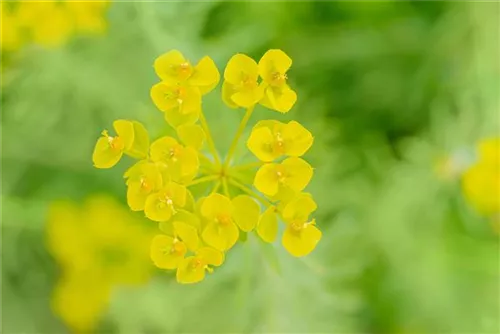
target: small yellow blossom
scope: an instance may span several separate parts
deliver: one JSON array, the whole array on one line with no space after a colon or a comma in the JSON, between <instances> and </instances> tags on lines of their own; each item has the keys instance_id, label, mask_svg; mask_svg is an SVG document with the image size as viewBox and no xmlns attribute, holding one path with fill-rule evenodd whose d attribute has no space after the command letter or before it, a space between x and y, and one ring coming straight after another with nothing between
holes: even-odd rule
<instances>
[{"instance_id":1,"label":"small yellow blossom","mask_svg":"<svg viewBox=\"0 0 500 334\"><path fill-rule=\"evenodd\" d=\"M300 194L293 200L288 203L283 212L282 216L287 225L282 238L282 244L287 251L294 256L299 257L304 256L312 252L321 238L322 234L320 230L315 225L315 220L308 221L310 214L316 210L317 205L309 194Z\"/></svg>"},{"instance_id":2,"label":"small yellow blossom","mask_svg":"<svg viewBox=\"0 0 500 334\"><path fill-rule=\"evenodd\" d=\"M173 137L166 136L158 139L151 144L150 149L150 156L152 161L159 163L165 167L168 174L175 181L184 181L192 179L198 171L199 165L198 153L193 147L186 147L181 144Z\"/></svg>"},{"instance_id":3,"label":"small yellow blossom","mask_svg":"<svg viewBox=\"0 0 500 334\"><path fill-rule=\"evenodd\" d=\"M183 260L185 255L187 251L187 247L184 242L176 238L170 236L164 235L158 235L154 237L151 246L151 258L155 265L160 268L165 269L176 269L181 261Z\"/></svg>"},{"instance_id":4,"label":"small yellow blossom","mask_svg":"<svg viewBox=\"0 0 500 334\"><path fill-rule=\"evenodd\" d=\"M312 134L299 123L295 121L291 121L287 124L272 120L260 121L255 125L247 142L247 146L252 153L261 161L270 162L284 155L287 156L299 157L306 153L313 143L313 139Z\"/></svg>"},{"instance_id":5,"label":"small yellow blossom","mask_svg":"<svg viewBox=\"0 0 500 334\"><path fill-rule=\"evenodd\" d=\"M209 246L222 251L228 250L234 246L239 236L239 231L238 227L243 231L248 232L254 229L259 219L260 209L257 203L250 197L246 195L239 195L232 200L218 193L214 193L205 198L200 208L201 215L206 221L202 235L203 239Z\"/></svg>"},{"instance_id":6,"label":"small yellow blossom","mask_svg":"<svg viewBox=\"0 0 500 334\"><path fill-rule=\"evenodd\" d=\"M198 115L201 110L201 91L196 87L188 86L184 84L160 82L154 85L151 89L151 98L159 110L163 112L167 112L171 111L182 115L193 114Z\"/></svg>"},{"instance_id":7,"label":"small yellow blossom","mask_svg":"<svg viewBox=\"0 0 500 334\"><path fill-rule=\"evenodd\" d=\"M307 186L313 175L313 169L307 162L300 158L294 157L286 158L282 163L267 163L260 167L255 176L254 183L255 186L259 191L268 196L274 196L283 191L289 189L295 192L300 192Z\"/></svg>"},{"instance_id":8,"label":"small yellow blossom","mask_svg":"<svg viewBox=\"0 0 500 334\"><path fill-rule=\"evenodd\" d=\"M486 215L492 215L500 213L500 138L491 138L483 140L479 143L477 148L478 158L476 162L463 174L462 181L462 187L466 198L471 205L479 212Z\"/></svg>"},{"instance_id":9,"label":"small yellow blossom","mask_svg":"<svg viewBox=\"0 0 500 334\"><path fill-rule=\"evenodd\" d=\"M224 101L228 106L233 108L242 107L247 108L252 106L259 102L262 98L264 93L263 87L258 82L259 69L257 63L251 58L243 54L235 54L229 61L225 70L224 75L225 80L222 87L222 96Z\"/></svg>"},{"instance_id":10,"label":"small yellow blossom","mask_svg":"<svg viewBox=\"0 0 500 334\"><path fill-rule=\"evenodd\" d=\"M174 182L168 182L159 192L149 195L146 200L144 210L146 217L154 221L160 222L168 220L177 212L178 208L183 208L186 203L187 191L185 187Z\"/></svg>"},{"instance_id":11,"label":"small yellow blossom","mask_svg":"<svg viewBox=\"0 0 500 334\"><path fill-rule=\"evenodd\" d=\"M211 272L212 270L211 266L221 266L224 260L224 254L214 248L204 247L197 250L196 255L185 258L179 265L176 276L179 283L187 284L199 282L203 280L207 271Z\"/></svg>"},{"instance_id":12,"label":"small yellow blossom","mask_svg":"<svg viewBox=\"0 0 500 334\"><path fill-rule=\"evenodd\" d=\"M218 83L220 79L220 74L215 64L211 58L206 56L201 59L196 66L193 66L190 61L185 58L179 50L172 50L156 58L154 65L156 73L164 83L171 85L175 85L180 83L184 83L189 86L198 88L201 94L205 94L211 91Z\"/></svg>"},{"instance_id":13,"label":"small yellow blossom","mask_svg":"<svg viewBox=\"0 0 500 334\"><path fill-rule=\"evenodd\" d=\"M148 196L152 193L159 190L162 186L163 182L163 177L157 165L146 160L141 160L130 168L123 177L127 178L127 202L132 211L140 211L144 210L145 203Z\"/></svg>"},{"instance_id":14,"label":"small yellow blossom","mask_svg":"<svg viewBox=\"0 0 500 334\"><path fill-rule=\"evenodd\" d=\"M111 168L120 160L124 153L135 158L142 158L146 157L149 144L149 137L146 130L141 123L135 121L117 120L112 124L118 136L110 136L106 129L102 133L102 137L98 139L93 154L93 160L95 168Z\"/></svg>"},{"instance_id":15,"label":"small yellow blossom","mask_svg":"<svg viewBox=\"0 0 500 334\"><path fill-rule=\"evenodd\" d=\"M292 59L281 50L274 49L266 52L260 60L258 65L259 73L263 80L265 89L264 98L259 102L263 105L271 109L284 113L288 112L294 105L297 99L297 95L287 84L287 72L292 64Z\"/></svg>"},{"instance_id":16,"label":"small yellow blossom","mask_svg":"<svg viewBox=\"0 0 500 334\"><path fill-rule=\"evenodd\" d=\"M85 2L81 1L67 1L64 3L68 11L68 15L72 15L76 30L91 33L103 33L106 29L106 21L103 14L109 5L109 1L89 1Z\"/></svg>"}]
</instances>

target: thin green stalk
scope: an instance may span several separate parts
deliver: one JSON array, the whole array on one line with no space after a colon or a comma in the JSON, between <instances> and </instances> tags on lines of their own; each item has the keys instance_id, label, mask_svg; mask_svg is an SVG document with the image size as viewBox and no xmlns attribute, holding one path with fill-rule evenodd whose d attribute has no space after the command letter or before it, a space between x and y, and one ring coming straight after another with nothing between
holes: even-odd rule
<instances>
[{"instance_id":1,"label":"thin green stalk","mask_svg":"<svg viewBox=\"0 0 500 334\"><path fill-rule=\"evenodd\" d=\"M201 112L200 115L200 122L203 129L206 135L209 149L214 157L215 161L215 163L217 167L221 165L221 161L218 155L209 127L203 112Z\"/></svg>"},{"instance_id":2,"label":"thin green stalk","mask_svg":"<svg viewBox=\"0 0 500 334\"><path fill-rule=\"evenodd\" d=\"M242 120L239 125L237 132L233 140L223 165L223 169L226 169L229 164L232 157L236 149L239 140L253 112L254 108L254 106L252 106L247 109L245 114Z\"/></svg>"}]
</instances>

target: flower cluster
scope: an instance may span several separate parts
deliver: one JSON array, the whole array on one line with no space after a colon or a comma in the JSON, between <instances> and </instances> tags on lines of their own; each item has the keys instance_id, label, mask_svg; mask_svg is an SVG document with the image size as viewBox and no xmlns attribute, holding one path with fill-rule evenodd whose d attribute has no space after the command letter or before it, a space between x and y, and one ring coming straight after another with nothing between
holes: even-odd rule
<instances>
[{"instance_id":1,"label":"flower cluster","mask_svg":"<svg viewBox=\"0 0 500 334\"><path fill-rule=\"evenodd\" d=\"M321 238L321 233L311 216L317 206L311 195L303 192L313 176L313 169L302 157L312 145L313 137L309 131L296 121L285 123L274 120L263 120L255 124L247 141L247 148L259 159L255 163L235 165L233 154L257 104L282 113L289 111L297 100L296 94L287 83L287 72L293 62L282 50L270 50L257 62L243 54L235 54L225 67L221 98L232 108L242 107L246 110L227 154L223 160L217 151L202 109L202 96L213 90L219 82L220 74L213 60L206 56L194 65L178 51L174 50L159 56L153 64L160 81L151 88L151 98L160 111L164 113L165 120L176 130L178 139L171 136L163 136L151 142L145 127L136 121L116 120L113 125L116 134L110 135L106 130L98 140L93 153L93 161L96 168L111 168L125 155L139 160L125 172L128 205L132 211L143 211L146 217L158 224L161 233L153 238L150 249L151 259L158 268L176 270L177 281L181 283L194 283L203 280L206 273L223 264L226 253L240 240L245 240L248 233L255 232L264 242L273 243L279 234L279 220L284 222L282 244L287 251L297 257L309 254ZM213 186L194 198L191 186L213 182ZM248 184L240 175L246 170L254 174L253 184Z\"/></svg>"},{"instance_id":2,"label":"flower cluster","mask_svg":"<svg viewBox=\"0 0 500 334\"><path fill-rule=\"evenodd\" d=\"M106 27L106 22L104 18L104 14L108 6L109 1L20 1L18 2L2 2L2 32L1 45L2 51L15 51L21 48L25 44L32 42L47 47L54 47L64 44L73 34L80 33L102 33Z\"/></svg>"},{"instance_id":3,"label":"flower cluster","mask_svg":"<svg viewBox=\"0 0 500 334\"><path fill-rule=\"evenodd\" d=\"M134 285L144 283L149 279L153 268L149 259L148 247L154 231L111 198L106 196L93 196L88 199L84 205L80 207L71 202L62 201L53 203L50 208L46 231L48 248L62 269L62 277L55 288L52 303L53 310L74 332L88 332L93 330L107 306L113 287L123 285Z\"/></svg>"},{"instance_id":4,"label":"flower cluster","mask_svg":"<svg viewBox=\"0 0 500 334\"><path fill-rule=\"evenodd\" d=\"M478 143L476 151L477 157L476 161L468 168L462 176L462 188L467 200L479 213L492 217L496 215L498 220L500 213L500 198L499 194L500 190L500 138L490 138L482 140Z\"/></svg>"}]
</instances>

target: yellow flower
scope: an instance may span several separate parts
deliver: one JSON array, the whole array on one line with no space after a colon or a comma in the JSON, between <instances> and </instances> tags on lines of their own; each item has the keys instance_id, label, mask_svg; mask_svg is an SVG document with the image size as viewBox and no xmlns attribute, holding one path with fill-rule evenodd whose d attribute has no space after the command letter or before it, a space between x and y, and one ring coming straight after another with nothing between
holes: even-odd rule
<instances>
[{"instance_id":1,"label":"yellow flower","mask_svg":"<svg viewBox=\"0 0 500 334\"><path fill-rule=\"evenodd\" d=\"M287 124L272 120L259 121L256 125L255 125L247 142L247 146L252 153L261 161L270 162L284 155L288 156L299 157L306 153L313 143L313 139L312 134L299 123L295 121L291 121Z\"/></svg>"},{"instance_id":2,"label":"yellow flower","mask_svg":"<svg viewBox=\"0 0 500 334\"><path fill-rule=\"evenodd\" d=\"M224 254L214 248L204 247L197 250L196 255L185 258L179 265L176 276L179 283L187 284L199 282L203 280L207 271L211 272L213 270L210 266L220 266L224 260Z\"/></svg>"},{"instance_id":3,"label":"yellow flower","mask_svg":"<svg viewBox=\"0 0 500 334\"><path fill-rule=\"evenodd\" d=\"M164 235L158 235L154 237L151 246L151 258L155 265L160 268L165 269L176 269L181 261L183 260L187 250L185 243L178 239L170 236Z\"/></svg>"},{"instance_id":4,"label":"yellow flower","mask_svg":"<svg viewBox=\"0 0 500 334\"><path fill-rule=\"evenodd\" d=\"M149 195L146 200L144 210L146 217L154 221L160 222L169 220L172 215L176 213L178 208L183 208L186 203L187 191L185 187L174 182L168 182L159 192Z\"/></svg>"},{"instance_id":5,"label":"yellow flower","mask_svg":"<svg viewBox=\"0 0 500 334\"><path fill-rule=\"evenodd\" d=\"M1 49L5 51L15 51L21 47L23 42L21 27L19 25L18 19L16 15L6 8L3 2L1 4L1 17L2 21L1 38Z\"/></svg>"},{"instance_id":6,"label":"yellow flower","mask_svg":"<svg viewBox=\"0 0 500 334\"><path fill-rule=\"evenodd\" d=\"M462 178L462 187L467 201L479 212L486 215L491 215L500 213L500 138L492 138L484 140L479 143L477 148L478 156L477 162L470 167L464 174Z\"/></svg>"},{"instance_id":7,"label":"yellow flower","mask_svg":"<svg viewBox=\"0 0 500 334\"><path fill-rule=\"evenodd\" d=\"M198 173L199 164L198 153L193 147L186 147L181 144L173 137L166 136L158 139L151 144L150 151L151 160L165 166L165 171L174 181L185 182L193 178Z\"/></svg>"},{"instance_id":8,"label":"yellow flower","mask_svg":"<svg viewBox=\"0 0 500 334\"><path fill-rule=\"evenodd\" d=\"M259 69L257 63L251 58L243 54L236 54L229 60L224 73L224 78L225 80L222 87L222 97L224 101L229 107L234 108L241 107L248 108L259 102L262 98L264 93L263 88L258 82Z\"/></svg>"},{"instance_id":9,"label":"yellow flower","mask_svg":"<svg viewBox=\"0 0 500 334\"><path fill-rule=\"evenodd\" d=\"M282 163L267 163L260 167L255 176L254 183L255 186L259 191L268 196L273 196L277 195L281 192L289 189L295 192L300 192L305 188L311 179L313 174L313 169L307 162L300 158L294 157L286 158Z\"/></svg>"},{"instance_id":10,"label":"yellow flower","mask_svg":"<svg viewBox=\"0 0 500 334\"><path fill-rule=\"evenodd\" d=\"M201 110L201 95L200 90L196 87L188 86L184 84L172 84L164 82L161 82L154 85L151 89L151 98L159 110L163 112L167 112L171 111L178 114L183 115L191 114L198 115Z\"/></svg>"},{"instance_id":11,"label":"yellow flower","mask_svg":"<svg viewBox=\"0 0 500 334\"><path fill-rule=\"evenodd\" d=\"M316 210L317 205L309 194L300 194L293 200L288 203L285 208L282 215L284 220L287 225L282 238L282 244L287 251L294 256L299 257L304 256L312 252L321 238L322 234L320 230L315 225L315 220L308 221L309 215Z\"/></svg>"},{"instance_id":12,"label":"yellow flower","mask_svg":"<svg viewBox=\"0 0 500 334\"><path fill-rule=\"evenodd\" d=\"M147 151L149 144L149 137L147 132L141 123L135 121L117 120L112 124L118 136L109 136L107 130L102 131L102 137L98 139L93 154L93 163L96 168L111 168L120 160L124 153L135 158L145 158L147 155Z\"/></svg>"},{"instance_id":13,"label":"yellow flower","mask_svg":"<svg viewBox=\"0 0 500 334\"><path fill-rule=\"evenodd\" d=\"M154 63L154 67L157 75L161 78L164 83L170 85L175 85L180 83L184 83L189 86L198 88L201 94L205 94L211 91L218 83L220 79L220 74L215 64L211 58L206 56L201 59L196 66L193 67L189 60L188 60L177 50L172 50L156 58Z\"/></svg>"},{"instance_id":14,"label":"yellow flower","mask_svg":"<svg viewBox=\"0 0 500 334\"><path fill-rule=\"evenodd\" d=\"M147 197L152 193L159 190L162 186L163 182L163 178L157 165L146 160L141 160L130 168L127 171L124 176L127 180L127 202L132 211L140 211L144 210L144 207Z\"/></svg>"},{"instance_id":15,"label":"yellow flower","mask_svg":"<svg viewBox=\"0 0 500 334\"><path fill-rule=\"evenodd\" d=\"M68 15L71 15L74 21L75 27L77 30L91 33L103 33L106 28L106 21L104 17L104 12L107 8L109 4L109 1L90 1L86 2L80 1L66 1L64 4L68 10Z\"/></svg>"},{"instance_id":16,"label":"yellow flower","mask_svg":"<svg viewBox=\"0 0 500 334\"><path fill-rule=\"evenodd\" d=\"M260 103L269 108L284 113L288 112L294 105L297 99L297 95L287 84L287 75L286 73L292 65L292 60L281 50L274 49L266 52L260 60L258 66L259 73L265 84L265 91L264 96Z\"/></svg>"},{"instance_id":17,"label":"yellow flower","mask_svg":"<svg viewBox=\"0 0 500 334\"><path fill-rule=\"evenodd\" d=\"M258 221L260 208L256 202L250 197L246 195L242 195L235 197L232 201L227 197L217 193L213 193L203 200L200 209L201 216L206 220L206 224L203 230L202 237L205 242L210 246L221 251L226 251L233 247L239 236L239 231L238 226L243 231L247 232L254 229Z\"/></svg>"},{"instance_id":18,"label":"yellow flower","mask_svg":"<svg viewBox=\"0 0 500 334\"><path fill-rule=\"evenodd\" d=\"M193 147L194 149L199 150L203 147L204 142L206 139L206 135L201 126L194 124L185 124L177 127L177 134L180 140L187 146Z\"/></svg>"}]
</instances>

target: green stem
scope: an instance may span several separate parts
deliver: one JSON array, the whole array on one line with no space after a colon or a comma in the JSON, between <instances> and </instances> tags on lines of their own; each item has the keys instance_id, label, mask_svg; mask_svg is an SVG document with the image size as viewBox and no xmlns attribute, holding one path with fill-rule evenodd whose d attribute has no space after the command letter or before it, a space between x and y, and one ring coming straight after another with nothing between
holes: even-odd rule
<instances>
[{"instance_id":1,"label":"green stem","mask_svg":"<svg viewBox=\"0 0 500 334\"><path fill-rule=\"evenodd\" d=\"M217 175L208 175L194 180L187 184L187 186L190 186L198 184L215 180L219 178L221 176Z\"/></svg>"},{"instance_id":2,"label":"green stem","mask_svg":"<svg viewBox=\"0 0 500 334\"><path fill-rule=\"evenodd\" d=\"M254 106L252 106L247 109L245 114L240 124L236 134L229 149L228 154L225 160L223 165L223 169L226 169L229 164L232 157L236 149L239 140L253 112L254 108Z\"/></svg>"},{"instance_id":3,"label":"green stem","mask_svg":"<svg viewBox=\"0 0 500 334\"><path fill-rule=\"evenodd\" d=\"M228 183L226 178L223 178L222 181L223 190L226 197L231 198L229 190Z\"/></svg>"},{"instance_id":4,"label":"green stem","mask_svg":"<svg viewBox=\"0 0 500 334\"><path fill-rule=\"evenodd\" d=\"M211 194L216 193L220 187L221 185L221 181L219 181L221 180L217 181L214 187L211 192Z\"/></svg>"},{"instance_id":5,"label":"green stem","mask_svg":"<svg viewBox=\"0 0 500 334\"><path fill-rule=\"evenodd\" d=\"M244 170L256 168L261 166L265 163L264 162L258 161L259 162L254 162L240 165L232 167L231 169L233 170L244 171Z\"/></svg>"},{"instance_id":6,"label":"green stem","mask_svg":"<svg viewBox=\"0 0 500 334\"><path fill-rule=\"evenodd\" d=\"M241 183L231 178L230 177L229 181L232 185L238 188L249 195L254 197L266 207L268 207L273 204L267 199Z\"/></svg>"},{"instance_id":7,"label":"green stem","mask_svg":"<svg viewBox=\"0 0 500 334\"><path fill-rule=\"evenodd\" d=\"M214 157L215 162L216 166L217 167L221 165L221 161L218 155L209 127L203 112L201 112L200 115L200 122L203 129L206 135L207 139L208 146L210 151Z\"/></svg>"}]
</instances>

